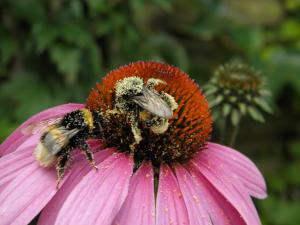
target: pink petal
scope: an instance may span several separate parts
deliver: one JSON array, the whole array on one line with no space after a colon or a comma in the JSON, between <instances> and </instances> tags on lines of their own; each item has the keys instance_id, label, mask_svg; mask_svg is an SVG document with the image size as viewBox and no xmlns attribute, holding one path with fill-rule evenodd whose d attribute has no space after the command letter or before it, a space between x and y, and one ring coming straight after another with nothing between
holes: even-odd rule
<instances>
[{"instance_id":1,"label":"pink petal","mask_svg":"<svg viewBox=\"0 0 300 225\"><path fill-rule=\"evenodd\" d=\"M213 143L208 144L209 151L203 151L209 156L210 156L221 163L226 164L232 172L234 176L239 178L246 188L251 196L262 199L267 197L266 188L266 184L264 179L262 175L253 162L249 160L249 159L239 152L227 147Z\"/></svg>"},{"instance_id":2,"label":"pink petal","mask_svg":"<svg viewBox=\"0 0 300 225\"><path fill-rule=\"evenodd\" d=\"M83 177L91 171L91 167L87 163L86 159L81 159L76 162L76 167L72 169L71 173L65 181L64 183L57 193L51 200L43 210L39 218L38 224L48 225L52 225L55 224L55 221L59 212L65 201L68 196L73 189L79 183ZM101 151L94 154L96 164L99 164L114 153L113 149L109 148L111 149L106 149Z\"/></svg>"},{"instance_id":3,"label":"pink petal","mask_svg":"<svg viewBox=\"0 0 300 225\"><path fill-rule=\"evenodd\" d=\"M250 197L247 191L244 186L239 180L234 178L230 173L230 169L225 165L220 163L212 158L207 158L205 154L202 154L206 151L209 151L209 147L208 149L199 154L197 158L192 161L190 167L199 171L218 191L230 204L234 206L244 220L248 225L253 225L260 224L259 218L257 214L256 210Z\"/></svg>"},{"instance_id":4,"label":"pink petal","mask_svg":"<svg viewBox=\"0 0 300 225\"><path fill-rule=\"evenodd\" d=\"M140 225L154 225L155 223L154 195L153 173L152 168L150 164L143 163L136 173L133 176L130 182L130 187L128 195L120 211L112 224L133 225L131 224Z\"/></svg>"},{"instance_id":5,"label":"pink petal","mask_svg":"<svg viewBox=\"0 0 300 225\"><path fill-rule=\"evenodd\" d=\"M0 159L0 187L1 187L6 184L12 180L25 168L29 165L33 163L35 160L32 153L34 148L33 146L29 146L26 148L22 149L22 151L16 151L6 155L1 158Z\"/></svg>"},{"instance_id":6,"label":"pink petal","mask_svg":"<svg viewBox=\"0 0 300 225\"><path fill-rule=\"evenodd\" d=\"M190 225L212 225L211 219L210 218L208 212L207 206L205 202L202 201L204 200L203 196L205 196L201 189L194 185L193 178L185 168L180 165L176 165L175 167L175 171L181 191L183 196L188 213Z\"/></svg>"},{"instance_id":7,"label":"pink petal","mask_svg":"<svg viewBox=\"0 0 300 225\"><path fill-rule=\"evenodd\" d=\"M71 104L66 104L54 107L43 111L33 116L29 119L26 121L11 134L0 146L0 156L3 155L7 154L13 151L19 146L26 140L28 139L28 135L24 135L22 132L22 129L30 124L41 121L45 120L66 114L67 113L84 107L84 105L80 104L73 104L69 103Z\"/></svg>"},{"instance_id":8,"label":"pink petal","mask_svg":"<svg viewBox=\"0 0 300 225\"><path fill-rule=\"evenodd\" d=\"M56 173L54 168L44 168L39 166L34 157L33 150L35 147L35 142L34 137L29 137L17 150L4 156L0 160L0 225L11 224L27 224L41 211L54 195L57 192L56 187ZM85 158L81 155L75 158L73 164L84 162L88 165ZM89 141L90 146L95 150L100 148L99 142L95 141ZM69 177L67 173L66 178Z\"/></svg>"},{"instance_id":9,"label":"pink petal","mask_svg":"<svg viewBox=\"0 0 300 225\"><path fill-rule=\"evenodd\" d=\"M212 184L207 181L207 180L199 171L190 167L188 168L190 175L191 173L192 180L189 180L193 183L191 185L196 187L201 195L201 203L205 204L207 211L208 209L209 216L213 224L220 225L245 225L244 220L240 216L236 209L216 190Z\"/></svg>"},{"instance_id":10,"label":"pink petal","mask_svg":"<svg viewBox=\"0 0 300 225\"><path fill-rule=\"evenodd\" d=\"M159 184L157 197L156 214L156 224L161 225L170 225L168 224L177 225L189 225L188 213L177 181L171 169L166 165L161 166L159 179Z\"/></svg>"},{"instance_id":11,"label":"pink petal","mask_svg":"<svg viewBox=\"0 0 300 225\"><path fill-rule=\"evenodd\" d=\"M99 164L98 165L98 171L90 171L78 182L68 194L61 196L63 203L58 213L56 214L49 213L50 217L54 217L56 218L51 218L52 224L74 224L78 225L85 224L83 225L96 224L111 224L113 219L119 211L127 195L130 178L132 173L133 165L132 159L122 154L117 154L115 153ZM45 217L41 220L40 224L47 224ZM47 207L49 211L52 208Z\"/></svg>"},{"instance_id":12,"label":"pink petal","mask_svg":"<svg viewBox=\"0 0 300 225\"><path fill-rule=\"evenodd\" d=\"M35 158L33 157L33 153L34 149L36 146L37 141L36 137L32 136L31 136L18 147L14 152L7 154L0 158L0 193L2 188L3 190L4 185L16 177L21 170L28 165L32 163L35 163ZM99 151L103 149L103 146L101 141L97 140L88 140L88 142L91 148L95 151ZM73 158L75 158L75 160L82 160L82 158L78 157L74 157L77 153L73 154ZM86 164L87 164L86 160L83 160Z\"/></svg>"},{"instance_id":13,"label":"pink petal","mask_svg":"<svg viewBox=\"0 0 300 225\"><path fill-rule=\"evenodd\" d=\"M56 175L54 170L50 169L43 169L36 163L31 163L18 171L13 180L10 181L5 187L0 194L0 211L1 225L5 225L7 224L11 225L16 224L16 225L27 224L35 217L53 196L56 192ZM15 164L19 162L14 162Z\"/></svg>"}]
</instances>

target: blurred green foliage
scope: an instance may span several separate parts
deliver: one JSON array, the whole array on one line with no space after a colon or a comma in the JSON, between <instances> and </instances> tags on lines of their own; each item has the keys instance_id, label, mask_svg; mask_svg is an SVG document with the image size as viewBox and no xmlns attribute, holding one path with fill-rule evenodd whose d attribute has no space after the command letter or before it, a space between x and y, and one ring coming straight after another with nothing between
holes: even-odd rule
<instances>
[{"instance_id":1,"label":"blurred green foliage","mask_svg":"<svg viewBox=\"0 0 300 225\"><path fill-rule=\"evenodd\" d=\"M0 5L0 105L0 141L4 140L22 121L40 110L59 104L70 102L84 102L92 86L108 71L120 65L139 60L161 60L175 65L186 71L202 85L207 82L216 67L227 62L245 62L260 70L268 79L268 87L273 93L273 115L267 115L265 124L257 124L251 121L242 121L236 148L242 151L257 163L267 180L269 191L269 199L256 202L264 225L298 225L300 220L300 136L300 4L299 0L168 0L107 0L53 0L49 1L29 0L1 0Z\"/></svg>"}]
</instances>

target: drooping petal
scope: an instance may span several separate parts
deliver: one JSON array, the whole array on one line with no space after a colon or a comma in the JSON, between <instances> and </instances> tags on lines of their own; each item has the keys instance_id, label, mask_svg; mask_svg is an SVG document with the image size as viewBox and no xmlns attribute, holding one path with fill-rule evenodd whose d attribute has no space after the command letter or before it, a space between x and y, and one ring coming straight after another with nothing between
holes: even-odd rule
<instances>
[{"instance_id":1,"label":"drooping petal","mask_svg":"<svg viewBox=\"0 0 300 225\"><path fill-rule=\"evenodd\" d=\"M89 171L73 188L67 195L64 190L65 195L61 195L63 203L57 214L51 214L48 216L56 218L51 218L52 224L62 224L60 225L69 224L83 225L96 224L110 224L120 209L127 195L129 183L132 172L133 164L132 159L122 154L115 154L111 155L98 165L98 171ZM47 224L46 219L42 219L40 224Z\"/></svg>"},{"instance_id":2,"label":"drooping petal","mask_svg":"<svg viewBox=\"0 0 300 225\"><path fill-rule=\"evenodd\" d=\"M37 141L35 136L31 136L18 147L15 151L5 155L4 156L0 158L0 193L3 188L4 188L5 184L6 184L15 178L21 170L31 163L35 162L35 158L33 156L33 152L36 146ZM102 150L103 148L102 142L98 140L92 139L87 141L90 147L94 152ZM87 165L87 163L86 159L82 160L82 157L75 157L76 153L74 154L73 155L73 161L82 161L86 163Z\"/></svg>"},{"instance_id":3,"label":"drooping petal","mask_svg":"<svg viewBox=\"0 0 300 225\"><path fill-rule=\"evenodd\" d=\"M208 149L201 152L190 164L191 168L198 170L216 189L238 212L246 223L246 224L251 225L259 225L260 221L255 208L248 192L240 181L239 179L235 179L232 175L230 169L225 165L215 161L211 158L205 157L208 156L204 154L205 151L209 151L209 147Z\"/></svg>"},{"instance_id":4,"label":"drooping petal","mask_svg":"<svg viewBox=\"0 0 300 225\"><path fill-rule=\"evenodd\" d=\"M201 189L194 185L193 178L189 173L184 167L180 165L176 165L175 168L176 178L177 176L178 181L184 200L187 210L189 218L189 221L191 225L212 225L211 219L210 219L206 203L203 201L205 196Z\"/></svg>"},{"instance_id":5,"label":"drooping petal","mask_svg":"<svg viewBox=\"0 0 300 225\"><path fill-rule=\"evenodd\" d=\"M155 223L154 195L153 173L152 168L150 164L143 163L141 166L133 176L130 182L130 187L128 195L120 211L112 224L133 225L131 224L140 225L154 225Z\"/></svg>"},{"instance_id":6,"label":"drooping petal","mask_svg":"<svg viewBox=\"0 0 300 225\"><path fill-rule=\"evenodd\" d=\"M200 172L200 171L190 166L187 166L188 171L191 175L191 180L192 184L191 185L196 187L198 191L201 195L200 198L201 204L205 204L207 210L210 218L213 224L218 225L246 225L245 221L241 217L237 210L235 209L233 205L228 202L215 188L212 184L210 184L204 176Z\"/></svg>"},{"instance_id":7,"label":"drooping petal","mask_svg":"<svg viewBox=\"0 0 300 225\"><path fill-rule=\"evenodd\" d=\"M87 163L86 159L76 161L76 167L72 169L71 174L69 175L64 183L57 193L46 206L43 210L39 218L38 224L47 225L52 225L54 224L60 210L69 194L70 194L75 186L80 182L83 177L91 171L91 166ZM101 151L94 154L96 164L100 164L102 162L114 153L113 149L106 149Z\"/></svg>"},{"instance_id":8,"label":"drooping petal","mask_svg":"<svg viewBox=\"0 0 300 225\"><path fill-rule=\"evenodd\" d=\"M34 158L32 153L33 151L34 146L30 146L30 145L20 151L16 151L8 154L0 158L0 187L2 187L6 184L12 180L25 168L34 162Z\"/></svg>"},{"instance_id":9,"label":"drooping petal","mask_svg":"<svg viewBox=\"0 0 300 225\"><path fill-rule=\"evenodd\" d=\"M203 151L207 155L220 163L227 165L234 175L239 178L244 185L248 191L251 196L262 199L267 197L266 188L266 184L264 179L262 175L252 161L242 154L228 147L213 143L209 143L207 147L208 147L209 151Z\"/></svg>"},{"instance_id":10,"label":"drooping petal","mask_svg":"<svg viewBox=\"0 0 300 225\"><path fill-rule=\"evenodd\" d=\"M57 117L80 108L82 108L85 106L82 104L73 104L69 103L71 104L66 104L57 106L43 111L33 116L27 120L10 135L0 146L0 156L7 154L13 151L18 147L26 140L28 139L28 135L24 135L22 132L23 128L33 123L40 122L38 121L48 120L48 119Z\"/></svg>"},{"instance_id":11,"label":"drooping petal","mask_svg":"<svg viewBox=\"0 0 300 225\"><path fill-rule=\"evenodd\" d=\"M11 225L15 224L17 225L28 224L42 209L53 196L56 192L56 172L52 169L42 169L35 161L21 169L19 169L18 173L14 174L15 176L5 187L0 194L0 215L1 225ZM19 162L14 162L12 163L16 164Z\"/></svg>"},{"instance_id":12,"label":"drooping petal","mask_svg":"<svg viewBox=\"0 0 300 225\"><path fill-rule=\"evenodd\" d=\"M1 225L10 224L24 225L29 223L45 206L56 193L57 192L56 185L56 172L54 168L44 168L38 165L34 157L33 152L35 147L35 143L32 136L28 138L16 151L7 154L0 158L0 223ZM83 162L87 165L89 165L83 155L77 154L72 163L76 169L77 161L79 164ZM100 143L94 140L89 142L90 147L94 150L99 150L101 147ZM65 180L69 174L67 173Z\"/></svg>"},{"instance_id":13,"label":"drooping petal","mask_svg":"<svg viewBox=\"0 0 300 225\"><path fill-rule=\"evenodd\" d=\"M175 225L189 225L189 220L187 211L177 180L169 166L165 165L161 166L159 179L156 208L156 225L168 225L170 224Z\"/></svg>"}]
</instances>

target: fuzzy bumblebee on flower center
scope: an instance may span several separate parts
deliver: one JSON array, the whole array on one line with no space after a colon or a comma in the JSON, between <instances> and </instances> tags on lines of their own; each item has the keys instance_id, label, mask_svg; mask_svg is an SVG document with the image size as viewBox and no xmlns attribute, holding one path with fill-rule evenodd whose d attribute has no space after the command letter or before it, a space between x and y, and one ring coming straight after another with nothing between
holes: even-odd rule
<instances>
[{"instance_id":1,"label":"fuzzy bumblebee on flower center","mask_svg":"<svg viewBox=\"0 0 300 225\"><path fill-rule=\"evenodd\" d=\"M107 146L115 147L123 152L133 153L137 163L147 160L151 161L153 165L159 166L162 163L184 162L193 157L195 153L199 151L199 145L204 147L205 142L208 138L211 131L211 122L210 111L207 103L199 88L185 73L178 69L168 65L153 62L150 69L147 63L140 63L125 66L111 72L103 79L102 83L97 85L91 92L87 102L87 108L101 111L105 114L107 119L103 127L104 139Z\"/></svg>"}]
</instances>

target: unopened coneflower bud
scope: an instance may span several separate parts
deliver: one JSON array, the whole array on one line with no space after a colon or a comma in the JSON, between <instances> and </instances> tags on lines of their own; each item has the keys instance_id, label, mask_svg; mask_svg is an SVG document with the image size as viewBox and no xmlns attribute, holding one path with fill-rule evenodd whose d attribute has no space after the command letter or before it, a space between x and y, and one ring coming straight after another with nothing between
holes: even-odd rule
<instances>
[{"instance_id":1,"label":"unopened coneflower bud","mask_svg":"<svg viewBox=\"0 0 300 225\"><path fill-rule=\"evenodd\" d=\"M230 117L232 125L236 126L239 122L242 116L248 115L253 119L260 122L264 122L263 112L271 113L272 111L266 99L270 95L269 91L265 89L265 79L261 76L260 72L256 71L255 69L244 64L226 64L219 67L215 72L211 79L205 87L205 93L208 98L211 108L218 113L217 117Z\"/></svg>"}]
</instances>

